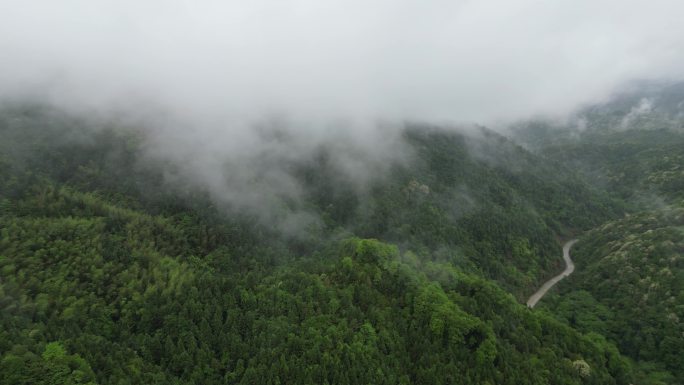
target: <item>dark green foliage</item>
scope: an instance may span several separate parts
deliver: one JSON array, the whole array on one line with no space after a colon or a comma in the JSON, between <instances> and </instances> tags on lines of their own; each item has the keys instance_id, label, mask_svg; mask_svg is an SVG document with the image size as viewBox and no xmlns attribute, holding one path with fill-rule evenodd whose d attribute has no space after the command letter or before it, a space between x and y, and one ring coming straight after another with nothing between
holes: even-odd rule
<instances>
[{"instance_id":1,"label":"dark green foliage","mask_svg":"<svg viewBox=\"0 0 684 385\"><path fill-rule=\"evenodd\" d=\"M638 362L639 384L681 384L684 377L684 327L682 321L684 317L684 242L684 131L672 129L656 129L640 129L589 132L570 142L554 147L547 153L585 174L591 182L630 203L635 213L620 220L609 222L589 232L576 247L573 254L578 268L575 275L560 284L560 295L545 300L549 309L572 326L583 332L594 331L603 334L618 345L622 353Z\"/></svg>"},{"instance_id":2,"label":"dark green foliage","mask_svg":"<svg viewBox=\"0 0 684 385\"><path fill-rule=\"evenodd\" d=\"M684 317L684 240L684 208L670 208L665 211L649 212L631 216L623 220L609 223L589 233L576 248L573 254L579 272L563 285L560 295L547 302L553 312L579 330L601 332L617 343L621 352L639 361L657 363L652 368L643 369L648 372L659 372L670 371L674 376L664 383L680 383L673 379L684 377L684 359L681 353L684 349L684 327L681 321ZM659 383L654 380L644 383Z\"/></svg>"},{"instance_id":3,"label":"dark green foliage","mask_svg":"<svg viewBox=\"0 0 684 385\"><path fill-rule=\"evenodd\" d=\"M571 174L560 174L557 165L551 165L499 135L483 129L467 134L447 132L434 128L418 126L408 128L404 136L413 153L406 155L411 162L393 167L389 176L373 185L366 195L358 196L342 182L334 179L324 155L314 163L302 165L302 179L311 202L315 202L329 228L344 227L361 236L384 239L415 250L423 258L445 260L464 269L497 281L521 300L545 277L553 274L559 266L557 235L571 230L586 229L617 215L622 209L612 201Z\"/></svg>"},{"instance_id":4,"label":"dark green foliage","mask_svg":"<svg viewBox=\"0 0 684 385\"><path fill-rule=\"evenodd\" d=\"M573 191L538 159L493 133L481 138L410 129L406 138L415 150L411 165L396 165L387 180L378 181L363 195L340 186L325 169L325 163L296 165L309 201L326 223L314 237L291 240L269 230L248 215L234 210L219 213L200 190L181 194L165 190L160 170L137 162L137 136L105 129L89 133L68 117L29 109L12 112L0 128L3 139L0 167L0 379L6 383L197 384L551 384L625 384L630 382L630 368L611 344L595 335L583 335L543 313L530 311L488 278L494 278L519 295L553 269L558 249L553 236L565 227L581 227L613 214L610 204L579 206L571 203L598 195L580 182ZM488 154L505 152L506 164L495 164ZM575 206L588 217L587 222L573 222ZM466 141L475 141L485 146L475 153ZM42 119L64 127L39 127ZM361 236L339 236L341 231Z\"/></svg>"},{"instance_id":5,"label":"dark green foliage","mask_svg":"<svg viewBox=\"0 0 684 385\"><path fill-rule=\"evenodd\" d=\"M580 383L569 361L583 358L592 369L591 383L611 383L628 372L606 366L603 357L611 352L544 316L534 315L494 285L443 265L428 264L424 270L438 274L433 282L401 258L397 248L374 240L350 239L315 260L276 269L255 262L245 271L235 262L228 268L212 261L251 259L218 249L200 260L182 252L173 258L166 253L183 248L184 226L164 219L112 208L101 217L88 218L78 215L86 198L61 190L46 207L61 201L64 217L3 218L0 249L3 290L3 367L8 376L18 372L31 376L33 365L50 369L43 374L62 384L66 375L87 381L92 366L100 383L116 383L121 379L135 383L224 383L460 383L539 383L552 374L564 383ZM60 340L73 356L53 369L45 353L38 359L41 350L66 356L64 349L48 342ZM118 214L125 223L116 230L107 229L106 222ZM104 244L121 248L105 252Z\"/></svg>"}]
</instances>

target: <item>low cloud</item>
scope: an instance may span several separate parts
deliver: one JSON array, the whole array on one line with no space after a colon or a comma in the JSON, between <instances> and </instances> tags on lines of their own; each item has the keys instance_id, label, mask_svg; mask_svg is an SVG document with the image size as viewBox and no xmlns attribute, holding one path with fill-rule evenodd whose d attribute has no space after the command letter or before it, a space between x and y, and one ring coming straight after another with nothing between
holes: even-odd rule
<instances>
[{"instance_id":1,"label":"low cloud","mask_svg":"<svg viewBox=\"0 0 684 385\"><path fill-rule=\"evenodd\" d=\"M0 0L0 100L31 99L88 115L119 116L146 125L148 156L176 162L178 175L168 177L199 182L217 198L251 208L284 195L296 203L301 188L289 168L291 164L314 157L323 148L329 149L337 171L360 189L389 165L407 157L397 129L403 121L496 125L533 116L563 117L580 105L605 99L614 89L633 79L681 79L684 74L684 2L668 0L543 1L533 0L326 1L300 0L209 1L49 0Z\"/></svg>"},{"instance_id":2,"label":"low cloud","mask_svg":"<svg viewBox=\"0 0 684 385\"><path fill-rule=\"evenodd\" d=\"M533 114L563 114L581 103L606 97L616 86L629 79L681 77L684 66L684 27L680 21L684 6L680 1L572 1L546 2L531 0L440 1L346 1L318 2L313 0L229 2L67 0L63 2L5 0L0 3L0 92L5 95L34 94L59 104L105 108L115 106L133 108L146 103L159 105L182 117L208 116L244 120L261 119L266 114L286 114L296 119L402 119L467 121L487 124L496 120L520 119Z\"/></svg>"}]
</instances>

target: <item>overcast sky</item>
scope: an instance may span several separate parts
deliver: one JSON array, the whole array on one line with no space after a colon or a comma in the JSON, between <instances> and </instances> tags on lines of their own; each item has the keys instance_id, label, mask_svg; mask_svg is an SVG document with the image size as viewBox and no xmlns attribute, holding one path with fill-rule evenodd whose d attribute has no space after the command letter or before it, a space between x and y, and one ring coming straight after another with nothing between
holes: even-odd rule
<instances>
[{"instance_id":1,"label":"overcast sky","mask_svg":"<svg viewBox=\"0 0 684 385\"><path fill-rule=\"evenodd\" d=\"M95 107L155 104L185 118L226 116L250 120L269 114L282 114L300 119L413 119L487 122L522 118L535 114L563 114L579 104L598 100L629 79L656 78L681 78L684 73L684 3L680 0L471 0L351 0L339 1L303 0L193 1L167 0L0 0L0 95L43 95L58 103Z\"/></svg>"}]
</instances>

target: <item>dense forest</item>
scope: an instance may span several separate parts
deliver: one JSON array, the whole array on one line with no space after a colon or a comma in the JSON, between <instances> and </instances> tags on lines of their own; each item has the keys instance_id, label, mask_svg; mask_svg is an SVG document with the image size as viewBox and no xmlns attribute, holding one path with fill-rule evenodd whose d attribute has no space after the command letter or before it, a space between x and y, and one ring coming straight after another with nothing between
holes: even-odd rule
<instances>
[{"instance_id":1,"label":"dense forest","mask_svg":"<svg viewBox=\"0 0 684 385\"><path fill-rule=\"evenodd\" d=\"M677 384L684 378L684 364L681 353L684 349L684 328L680 321L684 316L684 265L682 261L684 248L684 131L668 126L668 120L663 121L661 115L643 117L656 127L641 126L626 130L611 131L607 130L589 131L576 140L551 146L546 155L582 172L589 182L604 189L631 207L631 213L627 217L608 222L588 232L573 251L578 273L560 285L559 294L546 300L546 308L577 330L599 332L618 345L621 352L640 364L640 383Z\"/></svg>"},{"instance_id":2,"label":"dense forest","mask_svg":"<svg viewBox=\"0 0 684 385\"><path fill-rule=\"evenodd\" d=\"M503 0L469 1L256 0L244 1L130 0L0 1L0 385L684 385L684 29L682 0L572 1Z\"/></svg>"},{"instance_id":3,"label":"dense forest","mask_svg":"<svg viewBox=\"0 0 684 385\"><path fill-rule=\"evenodd\" d=\"M103 128L95 131L78 119L37 107L4 110L0 260L2 276L2 375L12 383L509 383L628 383L631 370L614 345L594 334L581 334L549 316L529 311L501 287L507 288L519 298L557 267L555 236L567 228L589 227L615 214L621 208L579 180L574 190L544 162L499 135L485 131L472 137L427 127L406 127L406 140L417 150L411 162L394 166L391 176L362 194L344 189L343 181L329 180L325 160L295 165L312 205L325 221L308 237L286 238L243 211L216 208L201 189L181 194L165 184L161 166L138 163L140 138L133 132ZM486 157L506 153L497 163ZM469 151L477 140L479 154Z\"/></svg>"},{"instance_id":4,"label":"dense forest","mask_svg":"<svg viewBox=\"0 0 684 385\"><path fill-rule=\"evenodd\" d=\"M292 234L268 223L248 208L217 203L204 186L179 183L172 163L150 160L145 153L146 132L137 127L79 117L41 105L11 105L0 110L0 382L9 384L548 384L676 384L683 375L684 266L682 261L684 225L684 136L670 113L630 120L630 126L609 130L625 117L607 107L583 113L594 125L576 134L552 136L549 126L536 122L522 127L511 139L482 127L465 129L409 124L401 128L404 158L359 190L345 175L335 172L335 159L324 145L305 159L290 160L287 168L300 187L301 201L283 199L263 205L285 219L305 213L318 219ZM578 269L533 310L523 306L527 295L561 269L560 240L580 236L572 252Z\"/></svg>"},{"instance_id":5,"label":"dense forest","mask_svg":"<svg viewBox=\"0 0 684 385\"><path fill-rule=\"evenodd\" d=\"M678 383L684 374L684 364L681 353L684 349L684 326L680 321L684 316L684 266L682 262L684 226L684 208L679 207L661 211L645 212L633 215L625 219L608 223L588 233L576 247L573 254L577 265L577 273L568 282L564 282L558 295L547 299L547 307L562 320L581 332L596 331L618 344L621 352L639 362L644 372L650 372L650 380L642 379L643 383Z\"/></svg>"}]
</instances>

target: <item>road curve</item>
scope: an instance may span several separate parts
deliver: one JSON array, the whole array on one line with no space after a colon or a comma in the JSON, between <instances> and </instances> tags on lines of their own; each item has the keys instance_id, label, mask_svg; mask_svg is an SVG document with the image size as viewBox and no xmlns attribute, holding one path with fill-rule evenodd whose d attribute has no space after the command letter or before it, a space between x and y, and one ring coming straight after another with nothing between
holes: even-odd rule
<instances>
[{"instance_id":1,"label":"road curve","mask_svg":"<svg viewBox=\"0 0 684 385\"><path fill-rule=\"evenodd\" d=\"M561 280L566 277L573 273L575 267L573 262L570 257L570 250L573 245L578 241L576 238L565 243L563 247L563 258L566 264L565 270L560 274L552 278L543 284L541 288L530 297L527 302L527 307L533 308L537 303L547 292L551 288Z\"/></svg>"}]
</instances>

